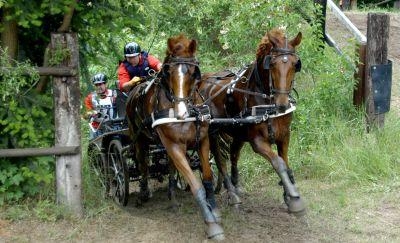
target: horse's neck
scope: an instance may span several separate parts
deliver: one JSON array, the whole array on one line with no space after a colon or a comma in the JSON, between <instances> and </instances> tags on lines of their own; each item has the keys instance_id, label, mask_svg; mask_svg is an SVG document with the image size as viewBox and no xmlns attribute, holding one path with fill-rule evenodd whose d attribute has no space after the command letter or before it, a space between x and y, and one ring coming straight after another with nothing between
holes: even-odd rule
<instances>
[{"instance_id":1,"label":"horse's neck","mask_svg":"<svg viewBox=\"0 0 400 243\"><path fill-rule=\"evenodd\" d=\"M262 94L267 96L267 98L264 98L259 95L249 95L249 99L248 97L250 103L255 103L254 105L270 104L272 101L270 97L271 95L270 78L269 70L265 70L263 66L263 58L260 59L255 62L252 66L252 71L249 78L249 85L248 90L254 92L258 94Z\"/></svg>"},{"instance_id":2,"label":"horse's neck","mask_svg":"<svg viewBox=\"0 0 400 243\"><path fill-rule=\"evenodd\" d=\"M154 94L152 97L153 108L153 112L156 112L164 110L169 110L167 109L173 108L173 104L170 95L169 97L169 92L168 87L160 83L158 83L154 88Z\"/></svg>"}]
</instances>

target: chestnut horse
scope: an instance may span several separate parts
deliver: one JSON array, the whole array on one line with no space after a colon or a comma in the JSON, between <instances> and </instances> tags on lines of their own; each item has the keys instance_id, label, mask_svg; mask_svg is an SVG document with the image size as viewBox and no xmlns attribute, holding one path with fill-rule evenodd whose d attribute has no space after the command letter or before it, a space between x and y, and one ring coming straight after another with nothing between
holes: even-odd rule
<instances>
[{"instance_id":1,"label":"chestnut horse","mask_svg":"<svg viewBox=\"0 0 400 243\"><path fill-rule=\"evenodd\" d=\"M284 192L284 199L288 207L289 212L299 213L305 210L305 205L296 187L293 174L289 167L288 158L288 151L290 135L290 126L292 119L292 113L296 107L291 101L290 94L296 72L300 70L301 62L294 48L300 44L302 36L301 31L293 40L288 40L284 32L278 29L273 29L265 34L258 47L255 61L247 67L237 73L227 71L203 74L200 90L206 104L210 105L212 116L210 128L211 148L219 169L224 177L224 185L227 189L231 204L237 204L241 203L238 190L238 182L239 178L237 166L240 152L245 142L249 142L254 152L259 154L270 162L281 180ZM224 137L228 134L231 138L230 144L231 178L228 176L226 164L221 153L221 148L218 138ZM277 154L272 147L274 143L277 147Z\"/></svg>"},{"instance_id":2,"label":"chestnut horse","mask_svg":"<svg viewBox=\"0 0 400 243\"><path fill-rule=\"evenodd\" d=\"M142 84L134 88L129 95L126 109L131 137L133 141L133 152L135 159L140 163L141 177L139 198L145 201L149 196L147 181L148 173L147 167L148 159L147 152L150 144L162 143L173 165L179 172L190 186L191 191L199 206L207 227L207 237L214 239L224 239L223 229L219 224L220 216L215 202L211 168L209 162L210 147L208 133L208 122L198 113L195 105L202 102L196 90L201 77L199 66L195 54L197 46L197 42L182 35L169 38L167 42L166 56L164 60L162 69L155 79L148 84ZM197 149L201 164L203 183L197 178L190 167L186 153L188 149Z\"/></svg>"}]
</instances>

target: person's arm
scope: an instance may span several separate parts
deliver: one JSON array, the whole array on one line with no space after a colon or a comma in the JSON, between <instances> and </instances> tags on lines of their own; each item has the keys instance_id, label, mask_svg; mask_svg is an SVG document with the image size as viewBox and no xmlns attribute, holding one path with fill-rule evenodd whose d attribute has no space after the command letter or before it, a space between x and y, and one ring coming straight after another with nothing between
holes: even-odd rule
<instances>
[{"instance_id":1,"label":"person's arm","mask_svg":"<svg viewBox=\"0 0 400 243\"><path fill-rule=\"evenodd\" d=\"M129 92L134 85L141 80L141 78L136 76L131 79L130 80L130 76L126 68L122 62L121 65L119 67L118 71L119 89L124 92Z\"/></svg>"},{"instance_id":2,"label":"person's arm","mask_svg":"<svg viewBox=\"0 0 400 243\"><path fill-rule=\"evenodd\" d=\"M84 100L84 104L86 109L86 111L84 115L85 120L86 119L89 119L90 117L91 116L97 113L94 109L92 102L92 93L91 93L87 95Z\"/></svg>"},{"instance_id":3,"label":"person's arm","mask_svg":"<svg viewBox=\"0 0 400 243\"><path fill-rule=\"evenodd\" d=\"M122 63L121 63L118 69L118 73L119 87L120 90L126 92L130 90L129 83L127 86L127 83L131 80L128 72L124 64Z\"/></svg>"},{"instance_id":4,"label":"person's arm","mask_svg":"<svg viewBox=\"0 0 400 243\"><path fill-rule=\"evenodd\" d=\"M162 63L155 57L151 55L148 56L149 67L157 72L159 72L160 71L162 67Z\"/></svg>"}]
</instances>

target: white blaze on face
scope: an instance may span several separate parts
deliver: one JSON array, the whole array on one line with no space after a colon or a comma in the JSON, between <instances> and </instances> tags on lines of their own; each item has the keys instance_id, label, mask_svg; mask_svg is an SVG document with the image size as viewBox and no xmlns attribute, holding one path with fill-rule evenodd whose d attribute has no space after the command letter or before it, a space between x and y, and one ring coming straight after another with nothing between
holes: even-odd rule
<instances>
[{"instance_id":1,"label":"white blaze on face","mask_svg":"<svg viewBox=\"0 0 400 243\"><path fill-rule=\"evenodd\" d=\"M179 90L178 94L175 95L180 98L184 98L184 93L183 87L184 89L184 85L185 79L184 81L185 74L182 69L183 69L183 65L181 64L180 64L178 69L178 73L179 85L178 83ZM188 113L187 108L184 102L185 101L180 101L177 105L177 114L178 118L184 119L184 118L188 117ZM187 70L185 66L186 72Z\"/></svg>"}]
</instances>

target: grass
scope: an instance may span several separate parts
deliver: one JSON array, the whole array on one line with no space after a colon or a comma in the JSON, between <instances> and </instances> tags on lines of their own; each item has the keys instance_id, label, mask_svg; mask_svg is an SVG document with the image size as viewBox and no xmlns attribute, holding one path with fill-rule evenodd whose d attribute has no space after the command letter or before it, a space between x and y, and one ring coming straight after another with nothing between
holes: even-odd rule
<instances>
[{"instance_id":1,"label":"grass","mask_svg":"<svg viewBox=\"0 0 400 243\"><path fill-rule=\"evenodd\" d=\"M320 130L313 143L304 150L304 141L298 140L300 129L293 132L290 150L290 160L295 173L298 188L306 203L308 212L304 219L314 237L316 233L319 239L325 242L334 242L338 240L338 234L343 242L393 242L400 233L400 229L397 227L400 195L396 192L400 189L398 141L400 134L400 124L395 113L389 113L386 118L385 128L368 133L364 131L362 123L332 120L330 126ZM71 241L84 237L85 232L99 224L102 234L107 235L106 225L110 223L135 222L131 217L139 217L147 214L137 209L122 210L101 196L101 190L87 164L87 156L84 151L84 165L83 169L85 217L79 221L69 216L68 212L48 200L10 205L1 209L0 218L16 222L30 221L48 224L75 225L66 236ZM248 144L243 149L239 165L243 185L251 197L246 199L247 208L263 213L263 203L268 202L273 204L268 208L274 208L282 202L282 187L278 185L279 178L273 170L271 165L260 156L254 154ZM223 206L224 226L226 232L236 232L239 224L247 225L246 217L234 214L226 204ZM179 214L190 215L197 220L198 212L191 208L184 208ZM65 237L56 229L49 229L48 236L53 239ZM256 232L263 227L270 227L268 222L260 221L260 225L253 225L248 229ZM191 197L185 199L187 205L194 205ZM165 213L163 209L156 209Z\"/></svg>"}]
</instances>

